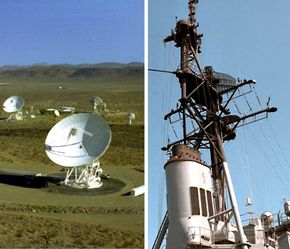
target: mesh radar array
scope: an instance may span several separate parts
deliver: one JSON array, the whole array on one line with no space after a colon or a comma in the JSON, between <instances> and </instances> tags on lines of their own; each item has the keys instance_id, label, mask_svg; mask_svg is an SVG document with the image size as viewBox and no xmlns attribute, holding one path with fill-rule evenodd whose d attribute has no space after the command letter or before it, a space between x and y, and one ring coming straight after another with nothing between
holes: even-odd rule
<instances>
[{"instance_id":1,"label":"mesh radar array","mask_svg":"<svg viewBox=\"0 0 290 249\"><path fill-rule=\"evenodd\" d=\"M48 133L45 143L45 149L48 156L53 162L66 168L66 172L65 185L77 188L88 188L86 189L98 188L102 186L101 179L102 170L100 166L99 159L105 152L108 148L111 140L111 132L110 128L104 119L96 114L84 113L74 114L61 120Z\"/></svg>"},{"instance_id":2,"label":"mesh radar array","mask_svg":"<svg viewBox=\"0 0 290 249\"><path fill-rule=\"evenodd\" d=\"M22 109L24 105L25 101L24 100L21 96L12 96L5 100L5 101L3 104L3 110L8 113L12 113L11 114L7 119L7 121L16 120L22 120L23 118L22 113Z\"/></svg>"}]
</instances>

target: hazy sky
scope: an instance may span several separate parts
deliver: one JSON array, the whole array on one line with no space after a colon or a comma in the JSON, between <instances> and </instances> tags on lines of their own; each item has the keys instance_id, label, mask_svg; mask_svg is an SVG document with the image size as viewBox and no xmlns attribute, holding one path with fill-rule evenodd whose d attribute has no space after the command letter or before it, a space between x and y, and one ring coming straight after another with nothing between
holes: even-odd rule
<instances>
[{"instance_id":1,"label":"hazy sky","mask_svg":"<svg viewBox=\"0 0 290 249\"><path fill-rule=\"evenodd\" d=\"M123 62L125 63L134 61L143 62L144 52L144 13L143 0L41 0L0 0L0 66L9 64L18 65L24 65L38 63L47 63L51 64L60 63L69 63L73 64L86 63L115 62Z\"/></svg>"},{"instance_id":2,"label":"hazy sky","mask_svg":"<svg viewBox=\"0 0 290 249\"><path fill-rule=\"evenodd\" d=\"M225 147L231 173L241 213L249 211L245 204L246 198L251 196L254 202L253 210L258 215L265 211L271 210L275 213L283 209L283 198L290 198L289 174L290 132L289 126L290 120L290 108L289 103L290 81L289 67L290 63L290 19L289 15L290 1L286 0L275 2L268 0L221 0L217 1L207 0L200 0L197 9L199 32L204 34L202 42L202 52L200 60L202 66L211 65L216 71L229 74L237 78L256 79L257 83L255 88L262 105L260 106L254 93L245 96L255 110L265 107L269 95L271 99L271 104L278 107L278 112L271 115L268 119L238 129L236 141L226 142ZM167 134L172 128L164 123L163 118L176 104L180 95L180 89L179 84L174 75L149 72L149 141L149 229L149 248L152 245L166 210L166 190L163 164L169 159L160 149L167 141ZM149 0L149 30L148 34L149 42L149 68L172 70L176 70L179 60L179 51L171 44L164 45L162 41L175 27L176 18L181 19L187 18L187 0ZM240 105L241 113L249 113L250 111L243 96Z\"/></svg>"}]
</instances>

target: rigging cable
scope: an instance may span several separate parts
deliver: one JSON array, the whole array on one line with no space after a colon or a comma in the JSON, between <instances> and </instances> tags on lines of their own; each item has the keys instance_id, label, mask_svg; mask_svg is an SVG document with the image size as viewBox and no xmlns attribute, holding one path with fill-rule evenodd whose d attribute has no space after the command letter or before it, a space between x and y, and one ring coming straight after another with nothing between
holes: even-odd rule
<instances>
[{"instance_id":1,"label":"rigging cable","mask_svg":"<svg viewBox=\"0 0 290 249\"><path fill-rule=\"evenodd\" d=\"M164 213L164 206L165 198L164 200L165 194L165 179L164 172L162 169L162 173L160 175L159 189L158 204L158 224L160 225L163 219ZM163 89L162 108L162 113L166 113L169 109L171 105L172 92L173 88L173 75L170 75L170 82L169 87L165 86L165 89ZM167 144L169 139L168 134L169 136L169 122L166 122L163 118L162 120L162 129L161 133L162 139L162 146ZM166 47L165 45L164 50L164 70L169 65L171 65L170 56L171 46ZM167 156L163 153L162 154L162 158L161 163L163 163L167 160ZM166 75L163 80L166 82L168 80ZM168 54L170 55L168 57L166 51L169 50Z\"/></svg>"},{"instance_id":2,"label":"rigging cable","mask_svg":"<svg viewBox=\"0 0 290 249\"><path fill-rule=\"evenodd\" d=\"M242 162L242 166L244 170L245 175L245 179L249 194L249 196L252 200L253 198L253 190L252 177L250 172L251 166L250 168L249 158L248 143L249 143L247 134L245 129L243 130L244 142L245 154L245 158L244 162ZM240 159L242 161L241 156Z\"/></svg>"},{"instance_id":3,"label":"rigging cable","mask_svg":"<svg viewBox=\"0 0 290 249\"><path fill-rule=\"evenodd\" d=\"M254 85L253 84L252 88L258 102L261 108L263 108L260 100L258 96Z\"/></svg>"},{"instance_id":4,"label":"rigging cable","mask_svg":"<svg viewBox=\"0 0 290 249\"><path fill-rule=\"evenodd\" d=\"M162 216L164 188L164 179L163 172L161 167L158 167L158 179L162 179L161 180L157 182L159 183L158 190L158 199L157 197L158 210L157 221L159 227L161 223L163 218ZM168 123L161 119L161 146L166 143L167 136L168 132ZM167 100L167 89L166 87L161 90L163 90L162 95L162 104L161 102L162 108L162 114L166 108ZM164 52L163 67L164 71L166 67L167 53L167 47L165 42L164 44ZM164 162L165 158L164 153L161 153L161 162ZM165 76L162 79L162 81L166 81Z\"/></svg>"},{"instance_id":5,"label":"rigging cable","mask_svg":"<svg viewBox=\"0 0 290 249\"><path fill-rule=\"evenodd\" d=\"M262 127L262 125L259 129L265 139L267 143L268 144L269 144L271 150L275 158L278 163L277 165L278 165L283 172L283 175L287 175L288 173L284 168L281 162L274 149L273 150L273 146L270 144L272 144L269 140L267 136L266 136L264 131Z\"/></svg>"},{"instance_id":6,"label":"rigging cable","mask_svg":"<svg viewBox=\"0 0 290 249\"><path fill-rule=\"evenodd\" d=\"M233 101L235 107L237 111L241 116L242 114L237 105L235 101Z\"/></svg>"},{"instance_id":7,"label":"rigging cable","mask_svg":"<svg viewBox=\"0 0 290 249\"><path fill-rule=\"evenodd\" d=\"M264 156L267 160L272 169L279 179L282 185L284 186L288 193L290 193L289 189L287 185L284 181L279 174L277 170L273 165L271 160L268 155L265 151L260 143L255 136L255 135L249 127L249 131L251 132L252 136L252 137L255 141L257 144L259 149L260 149Z\"/></svg>"},{"instance_id":8,"label":"rigging cable","mask_svg":"<svg viewBox=\"0 0 290 249\"><path fill-rule=\"evenodd\" d=\"M267 123L270 128L270 130L273 136L276 143L277 144L280 151L284 160L288 166L288 169L286 170L289 170L290 166L289 162L285 154L283 149L276 136L273 128L270 121L268 120L267 119Z\"/></svg>"}]
</instances>

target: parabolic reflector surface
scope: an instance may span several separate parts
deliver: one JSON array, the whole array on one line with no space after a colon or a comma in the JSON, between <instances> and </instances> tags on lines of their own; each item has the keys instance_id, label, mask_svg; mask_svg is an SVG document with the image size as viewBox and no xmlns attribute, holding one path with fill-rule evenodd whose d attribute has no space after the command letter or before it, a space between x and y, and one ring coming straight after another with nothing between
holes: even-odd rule
<instances>
[{"instance_id":1,"label":"parabolic reflector surface","mask_svg":"<svg viewBox=\"0 0 290 249\"><path fill-rule=\"evenodd\" d=\"M109 146L111 139L111 133L110 128L104 119L96 114L86 113L81 113L79 114L74 114L65 118L56 124L48 133L45 143L45 149L48 156L54 163L67 167L78 167L90 163L95 159L103 155Z\"/></svg>"}]
</instances>

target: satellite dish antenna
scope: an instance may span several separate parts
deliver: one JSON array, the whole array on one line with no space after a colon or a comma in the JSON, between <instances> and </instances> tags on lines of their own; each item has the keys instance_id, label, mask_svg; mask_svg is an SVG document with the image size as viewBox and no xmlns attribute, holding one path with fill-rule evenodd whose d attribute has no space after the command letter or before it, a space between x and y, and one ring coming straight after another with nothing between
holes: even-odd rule
<instances>
[{"instance_id":1,"label":"satellite dish antenna","mask_svg":"<svg viewBox=\"0 0 290 249\"><path fill-rule=\"evenodd\" d=\"M55 117L60 117L60 113L59 110L55 109L54 112Z\"/></svg>"},{"instance_id":2,"label":"satellite dish antenna","mask_svg":"<svg viewBox=\"0 0 290 249\"><path fill-rule=\"evenodd\" d=\"M106 108L107 105L103 101L100 97L96 96L93 96L90 100L91 104L92 102L93 108L93 113L102 114L108 112Z\"/></svg>"},{"instance_id":3,"label":"satellite dish antenna","mask_svg":"<svg viewBox=\"0 0 290 249\"><path fill-rule=\"evenodd\" d=\"M16 120L21 120L23 119L22 112L23 111L21 111L23 107L25 102L23 98L20 96L12 96L5 100L5 101L3 104L3 110L8 113L12 113L11 114L8 118L7 121Z\"/></svg>"},{"instance_id":4,"label":"satellite dish antenna","mask_svg":"<svg viewBox=\"0 0 290 249\"><path fill-rule=\"evenodd\" d=\"M51 160L57 164L67 168L65 183L66 185L77 188L98 188L102 186L101 179L102 170L100 167L99 159L105 152L109 146L111 139L111 132L110 128L104 119L96 114L84 113L80 113L78 114L74 114L61 120L48 133L45 143L45 149L48 156Z\"/></svg>"},{"instance_id":5,"label":"satellite dish antenna","mask_svg":"<svg viewBox=\"0 0 290 249\"><path fill-rule=\"evenodd\" d=\"M135 120L135 114L131 112L128 113L129 125L132 125L132 120Z\"/></svg>"}]
</instances>

